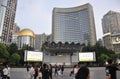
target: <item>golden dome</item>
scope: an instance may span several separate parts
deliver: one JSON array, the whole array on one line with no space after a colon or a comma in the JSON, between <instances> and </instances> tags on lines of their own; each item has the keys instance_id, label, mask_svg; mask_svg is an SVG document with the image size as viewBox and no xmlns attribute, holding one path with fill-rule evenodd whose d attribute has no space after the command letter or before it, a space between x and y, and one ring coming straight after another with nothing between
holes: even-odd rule
<instances>
[{"instance_id":1,"label":"golden dome","mask_svg":"<svg viewBox=\"0 0 120 79\"><path fill-rule=\"evenodd\" d=\"M29 29L25 29L21 30L18 34L18 36L30 36L35 38L35 35L33 31Z\"/></svg>"}]
</instances>

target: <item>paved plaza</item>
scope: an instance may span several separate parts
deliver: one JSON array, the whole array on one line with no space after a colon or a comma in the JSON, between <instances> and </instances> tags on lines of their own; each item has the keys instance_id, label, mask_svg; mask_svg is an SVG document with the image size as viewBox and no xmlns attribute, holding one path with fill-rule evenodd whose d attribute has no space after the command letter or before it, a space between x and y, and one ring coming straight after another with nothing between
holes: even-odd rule
<instances>
[{"instance_id":1,"label":"paved plaza","mask_svg":"<svg viewBox=\"0 0 120 79\"><path fill-rule=\"evenodd\" d=\"M12 68L11 71L11 79L30 79L30 75L29 74L26 70L26 68ZM92 67L94 68L89 68L90 70L90 79L105 79L105 68L103 67ZM54 73L53 75L53 79L70 79L70 78L69 74L72 69L73 68L65 68L64 73L64 75L60 76L62 75L58 76L54 76ZM118 78L116 79L120 79L120 75L117 75ZM118 71L117 74L120 74L120 71ZM53 68L53 70L54 70L54 69ZM0 79L1 79L1 78L0 77Z\"/></svg>"}]
</instances>

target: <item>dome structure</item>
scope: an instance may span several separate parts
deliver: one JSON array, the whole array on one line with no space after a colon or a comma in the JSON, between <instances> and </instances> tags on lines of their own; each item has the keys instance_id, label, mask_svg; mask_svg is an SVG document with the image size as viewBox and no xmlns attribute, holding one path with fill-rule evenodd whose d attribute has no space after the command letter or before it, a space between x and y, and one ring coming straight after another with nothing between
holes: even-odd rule
<instances>
[{"instance_id":1,"label":"dome structure","mask_svg":"<svg viewBox=\"0 0 120 79\"><path fill-rule=\"evenodd\" d=\"M34 48L35 40L35 35L33 31L29 29L26 28L26 29L21 30L18 34L18 39L17 37L18 41L18 47L21 48L26 45L30 46Z\"/></svg>"},{"instance_id":2,"label":"dome structure","mask_svg":"<svg viewBox=\"0 0 120 79\"><path fill-rule=\"evenodd\" d=\"M21 30L18 34L18 36L30 36L34 38L35 38L35 35L33 31L29 29L26 28L26 29Z\"/></svg>"}]
</instances>

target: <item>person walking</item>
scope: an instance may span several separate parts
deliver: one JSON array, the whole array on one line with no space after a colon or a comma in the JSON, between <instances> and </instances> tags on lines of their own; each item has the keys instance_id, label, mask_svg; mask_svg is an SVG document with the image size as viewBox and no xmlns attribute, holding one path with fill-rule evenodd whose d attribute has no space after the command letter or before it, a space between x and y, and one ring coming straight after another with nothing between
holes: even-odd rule
<instances>
[{"instance_id":1,"label":"person walking","mask_svg":"<svg viewBox=\"0 0 120 79\"><path fill-rule=\"evenodd\" d=\"M35 73L33 66L31 65L29 72L30 72L30 79L32 79Z\"/></svg>"},{"instance_id":2,"label":"person walking","mask_svg":"<svg viewBox=\"0 0 120 79\"><path fill-rule=\"evenodd\" d=\"M50 64L48 65L49 77L51 79L53 79L52 74L53 73L52 70L52 65Z\"/></svg>"},{"instance_id":3,"label":"person walking","mask_svg":"<svg viewBox=\"0 0 120 79\"><path fill-rule=\"evenodd\" d=\"M63 76L64 66L65 65L62 65L61 68L61 73Z\"/></svg>"},{"instance_id":4,"label":"person walking","mask_svg":"<svg viewBox=\"0 0 120 79\"><path fill-rule=\"evenodd\" d=\"M27 66L26 69L27 67L27 72L29 72L29 65L27 65Z\"/></svg>"},{"instance_id":5,"label":"person walking","mask_svg":"<svg viewBox=\"0 0 120 79\"><path fill-rule=\"evenodd\" d=\"M55 68L54 75L57 76L58 76L58 67L55 63Z\"/></svg>"},{"instance_id":6,"label":"person walking","mask_svg":"<svg viewBox=\"0 0 120 79\"><path fill-rule=\"evenodd\" d=\"M73 69L70 71L70 75L71 79L75 79L75 76L78 71L78 65L74 65Z\"/></svg>"},{"instance_id":7,"label":"person walking","mask_svg":"<svg viewBox=\"0 0 120 79\"><path fill-rule=\"evenodd\" d=\"M10 79L10 67L11 66L7 65L8 72L7 77L7 79Z\"/></svg>"},{"instance_id":8,"label":"person walking","mask_svg":"<svg viewBox=\"0 0 120 79\"><path fill-rule=\"evenodd\" d=\"M90 72L88 68L84 66L82 66L78 71L75 76L75 79L90 79Z\"/></svg>"},{"instance_id":9,"label":"person walking","mask_svg":"<svg viewBox=\"0 0 120 79\"><path fill-rule=\"evenodd\" d=\"M38 78L41 79L42 79L42 74L43 70L42 72L43 68L42 65L40 65L38 73Z\"/></svg>"},{"instance_id":10,"label":"person walking","mask_svg":"<svg viewBox=\"0 0 120 79\"><path fill-rule=\"evenodd\" d=\"M49 79L49 74L48 65L47 64L43 64L42 75L42 79Z\"/></svg>"},{"instance_id":11,"label":"person walking","mask_svg":"<svg viewBox=\"0 0 120 79\"><path fill-rule=\"evenodd\" d=\"M116 71L119 70L120 70L120 68L114 65L115 64L112 59L108 59L107 63L108 61L108 65L106 67L106 79L117 79L116 76Z\"/></svg>"},{"instance_id":12,"label":"person walking","mask_svg":"<svg viewBox=\"0 0 120 79\"><path fill-rule=\"evenodd\" d=\"M34 78L35 79L37 78L38 74L38 68L36 64L34 70L35 71Z\"/></svg>"},{"instance_id":13,"label":"person walking","mask_svg":"<svg viewBox=\"0 0 120 79\"><path fill-rule=\"evenodd\" d=\"M8 69L6 65L3 69L3 75L2 79L7 79L8 77Z\"/></svg>"}]
</instances>

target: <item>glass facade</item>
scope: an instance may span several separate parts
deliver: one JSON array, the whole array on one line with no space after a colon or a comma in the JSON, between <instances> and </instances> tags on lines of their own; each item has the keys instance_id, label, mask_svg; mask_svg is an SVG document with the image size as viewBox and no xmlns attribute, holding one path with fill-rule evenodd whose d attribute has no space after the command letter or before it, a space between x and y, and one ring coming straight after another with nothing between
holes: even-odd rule
<instances>
[{"instance_id":1,"label":"glass facade","mask_svg":"<svg viewBox=\"0 0 120 79\"><path fill-rule=\"evenodd\" d=\"M18 37L18 47L21 48L25 45L27 45L33 47L34 47L34 38L30 36L22 36Z\"/></svg>"},{"instance_id":2,"label":"glass facade","mask_svg":"<svg viewBox=\"0 0 120 79\"><path fill-rule=\"evenodd\" d=\"M7 4L7 0L0 0L0 42L2 38L2 36L3 24L4 23L5 13Z\"/></svg>"},{"instance_id":3,"label":"glass facade","mask_svg":"<svg viewBox=\"0 0 120 79\"><path fill-rule=\"evenodd\" d=\"M33 31L29 29L25 29L21 30L18 34L18 39L17 37L18 41L18 47L21 48L24 46L26 46L26 45L34 48L35 44L34 46L35 42L35 35Z\"/></svg>"},{"instance_id":4,"label":"glass facade","mask_svg":"<svg viewBox=\"0 0 120 79\"><path fill-rule=\"evenodd\" d=\"M85 10L76 12L64 13L57 13L56 20L58 22L56 26L57 26L56 29L57 33L56 31L55 38L55 39L58 43L59 41L66 42L66 41L78 43L79 42L84 43L84 39L85 40L88 38L89 38L90 35L89 35L90 33L90 27L89 29L90 25L89 24L88 11L86 8ZM86 37L83 35L87 35L88 37Z\"/></svg>"},{"instance_id":5,"label":"glass facade","mask_svg":"<svg viewBox=\"0 0 120 79\"><path fill-rule=\"evenodd\" d=\"M92 27L95 27L94 22L94 21L93 22L93 26L91 26L91 22L93 21L89 21L92 20L94 20L89 17L91 16L90 12L91 10L88 9L92 9L88 7L77 10L78 6L77 8L71 8L71 11L69 11L70 9L69 7L69 10L65 8L66 9L61 8L63 9L59 8L55 8L53 11L53 28L52 33L53 31L52 35L53 33L53 41L58 42L60 41L64 43L67 42L72 43L70 42L78 43L82 43L80 44L87 43L85 42L91 43L92 38L94 41L95 42L96 42L96 36L95 29ZM91 31L93 31L95 35L94 34L93 36ZM93 38L92 37L92 36L95 37L95 39ZM60 11L63 10L65 11ZM80 5L79 7L81 7ZM92 18L94 18L93 16Z\"/></svg>"}]
</instances>

